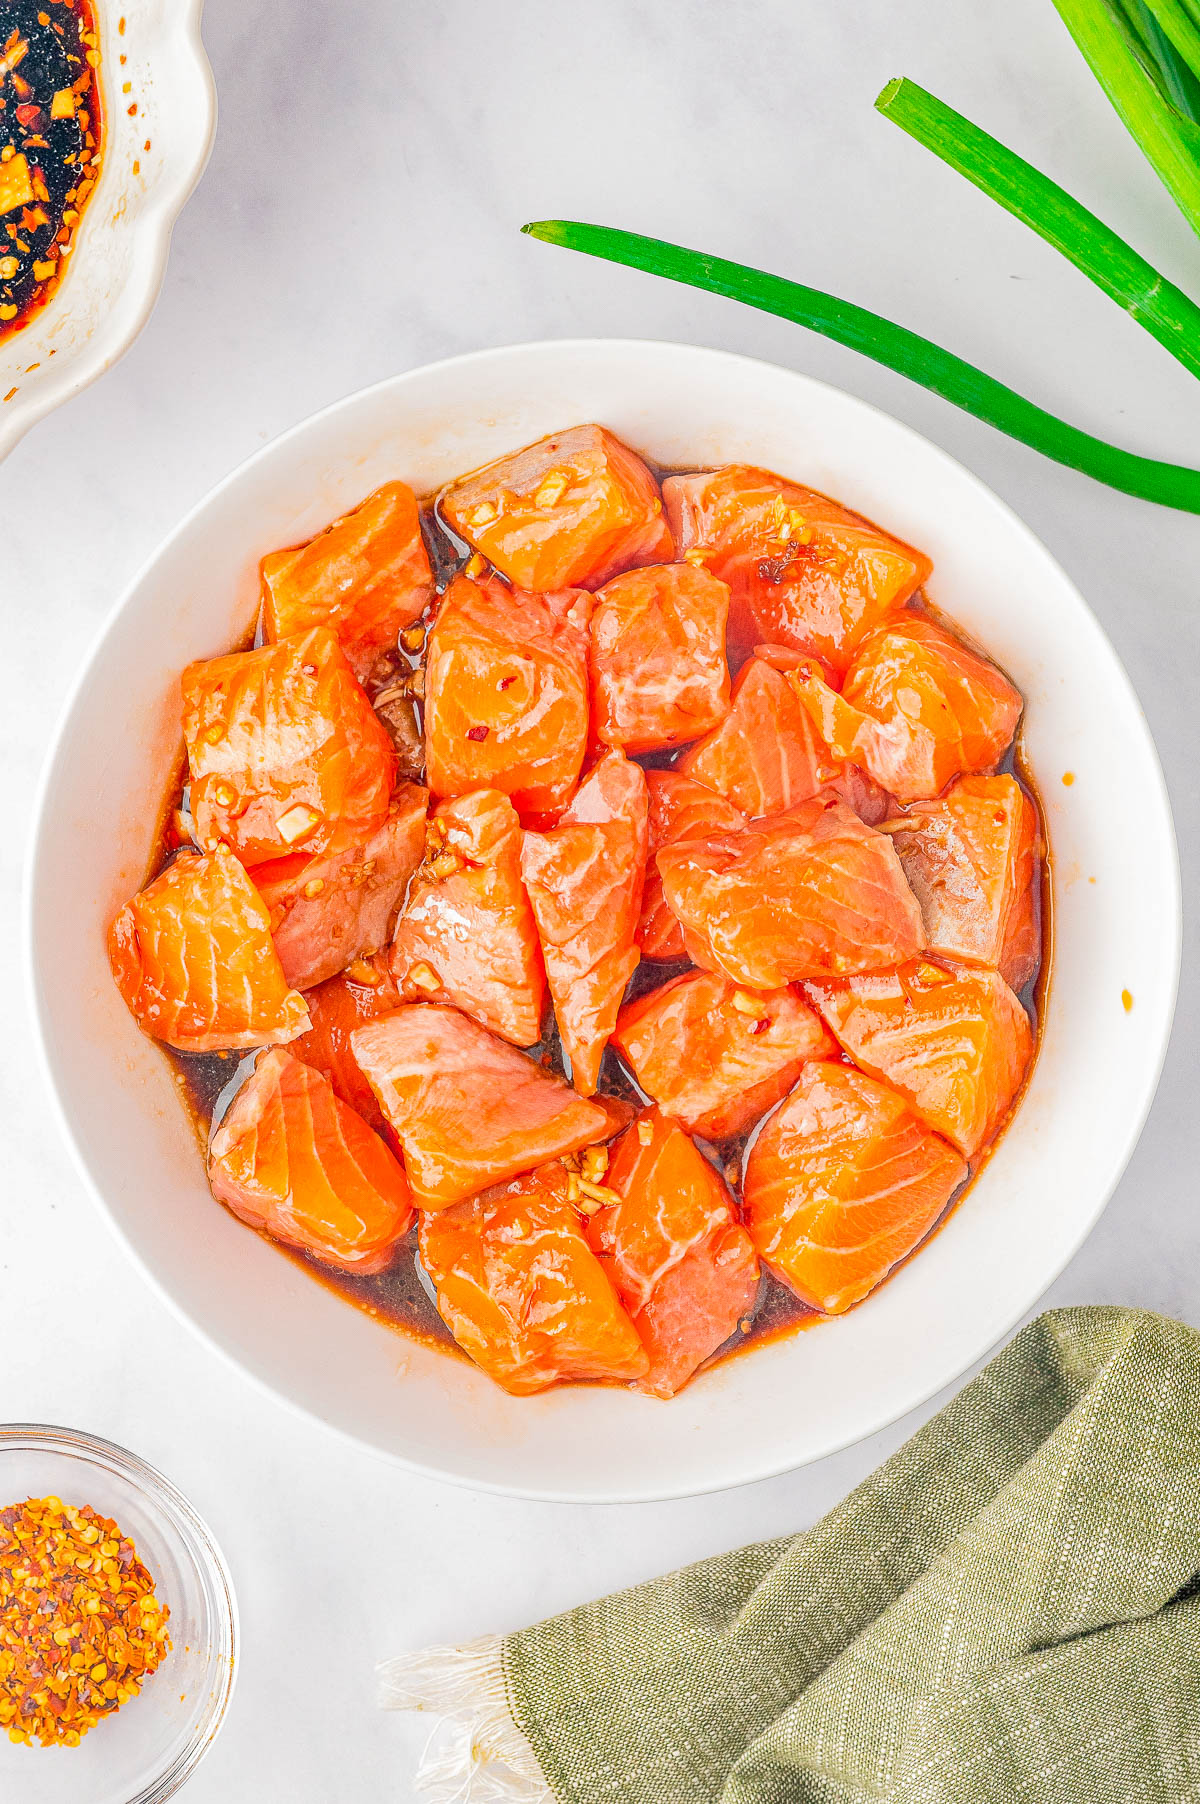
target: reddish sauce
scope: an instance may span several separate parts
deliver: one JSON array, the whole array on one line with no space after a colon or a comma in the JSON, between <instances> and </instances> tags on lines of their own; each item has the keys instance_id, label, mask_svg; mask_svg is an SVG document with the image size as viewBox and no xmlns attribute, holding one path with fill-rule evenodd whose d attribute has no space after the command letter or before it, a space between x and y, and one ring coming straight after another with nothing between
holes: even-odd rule
<instances>
[{"instance_id":1,"label":"reddish sauce","mask_svg":"<svg viewBox=\"0 0 1200 1804\"><path fill-rule=\"evenodd\" d=\"M90 0L4 0L0 13L0 340L19 330L54 293L68 264L78 221L97 180L101 155L101 102L97 75L99 39Z\"/></svg>"}]
</instances>

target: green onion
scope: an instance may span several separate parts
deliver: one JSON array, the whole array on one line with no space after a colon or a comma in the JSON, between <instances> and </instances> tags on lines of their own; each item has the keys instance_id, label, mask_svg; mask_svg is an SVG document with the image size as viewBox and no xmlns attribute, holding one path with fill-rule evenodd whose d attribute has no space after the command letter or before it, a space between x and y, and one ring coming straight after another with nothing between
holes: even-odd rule
<instances>
[{"instance_id":1,"label":"green onion","mask_svg":"<svg viewBox=\"0 0 1200 1804\"><path fill-rule=\"evenodd\" d=\"M885 365L1045 455L1128 494L1188 512L1200 513L1200 471L1145 458L1108 444L1056 418L960 358L912 332L851 303L766 272L625 231L578 222L557 220L528 223L521 230L539 239L733 299L807 327Z\"/></svg>"},{"instance_id":2,"label":"green onion","mask_svg":"<svg viewBox=\"0 0 1200 1804\"><path fill-rule=\"evenodd\" d=\"M1160 69L1152 73L1147 66L1145 47L1120 9L1105 0L1053 0L1057 10L1119 116L1194 229L1200 233L1200 126L1167 98Z\"/></svg>"},{"instance_id":3,"label":"green onion","mask_svg":"<svg viewBox=\"0 0 1200 1804\"><path fill-rule=\"evenodd\" d=\"M875 102L877 109L1062 253L1195 375L1200 376L1200 307L1086 208L1032 165L915 82L901 78L888 83Z\"/></svg>"}]
</instances>

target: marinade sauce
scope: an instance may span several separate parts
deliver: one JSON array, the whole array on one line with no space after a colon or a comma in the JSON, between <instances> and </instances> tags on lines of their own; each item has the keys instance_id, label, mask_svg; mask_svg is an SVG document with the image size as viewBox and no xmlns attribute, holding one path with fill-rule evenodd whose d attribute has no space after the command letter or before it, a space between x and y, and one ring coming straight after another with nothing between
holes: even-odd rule
<instances>
[{"instance_id":1,"label":"marinade sauce","mask_svg":"<svg viewBox=\"0 0 1200 1804\"><path fill-rule=\"evenodd\" d=\"M431 1286L420 1264L415 1226L400 1244L393 1264L380 1274L357 1276L334 1270L310 1256L273 1241L277 1250L323 1284L373 1317L418 1340L464 1358L438 1314ZM238 1087L252 1067L255 1053L190 1055L165 1048L203 1149ZM825 1319L764 1269L753 1310L739 1323L739 1329L700 1369L754 1346L774 1340ZM420 700L405 698L403 714L391 719L397 680L419 660L399 649L391 662L377 667L367 688L396 740L404 776L422 781ZM439 590L469 563L469 551L428 504L422 511L422 525ZM1041 967L1020 995L1038 1030L1049 973L1048 859L1043 858L1040 897ZM699 1142L740 1203L745 1158L758 1130L758 1123L749 1132L716 1144ZM604 1051L599 1091L643 1105L648 1102L611 1046ZM643 959L627 986L626 1003L691 968L686 960L664 963ZM570 1082L552 1013L545 1036L529 1055ZM907 1257L914 1257L950 1216L1004 1130L973 1165L971 1173L930 1233ZM1017 776L1043 819L1040 801L1018 751L1010 750L1000 768ZM164 824L185 798L186 769L176 781L164 811ZM648 770L672 763L675 752L653 752L636 759ZM168 826L152 868L156 871L173 856ZM1020 1096L1014 1100L1009 1119L1019 1106ZM655 469L658 478L673 472Z\"/></svg>"},{"instance_id":2,"label":"marinade sauce","mask_svg":"<svg viewBox=\"0 0 1200 1804\"><path fill-rule=\"evenodd\" d=\"M55 291L68 265L78 221L98 178L101 153L101 106L98 77L99 43L91 0L0 0L0 341L22 328Z\"/></svg>"}]
</instances>

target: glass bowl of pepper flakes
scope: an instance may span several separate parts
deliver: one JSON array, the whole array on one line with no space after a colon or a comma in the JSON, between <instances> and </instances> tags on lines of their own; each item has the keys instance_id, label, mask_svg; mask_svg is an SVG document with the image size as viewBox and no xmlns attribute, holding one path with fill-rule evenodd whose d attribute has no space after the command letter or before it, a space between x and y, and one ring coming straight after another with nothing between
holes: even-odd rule
<instances>
[{"instance_id":1,"label":"glass bowl of pepper flakes","mask_svg":"<svg viewBox=\"0 0 1200 1804\"><path fill-rule=\"evenodd\" d=\"M73 1429L29 1424L0 1425L0 1701L18 1699L22 1722L33 1723L56 1696L56 1736L47 1743L0 1731L0 1798L36 1804L160 1804L178 1791L211 1746L228 1706L234 1683L237 1631L236 1603L228 1570L210 1531L176 1487L136 1455L113 1444ZM47 1671L71 1674L73 1657L81 1684L47 1686ZM39 1620L30 1621L27 1600L35 1595Z\"/></svg>"}]
</instances>

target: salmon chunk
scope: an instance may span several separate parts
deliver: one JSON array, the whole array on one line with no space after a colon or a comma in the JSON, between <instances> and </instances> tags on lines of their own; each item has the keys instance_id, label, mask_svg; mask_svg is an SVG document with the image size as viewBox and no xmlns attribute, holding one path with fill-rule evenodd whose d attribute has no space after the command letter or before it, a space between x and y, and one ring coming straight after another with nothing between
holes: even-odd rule
<instances>
[{"instance_id":1,"label":"salmon chunk","mask_svg":"<svg viewBox=\"0 0 1200 1804\"><path fill-rule=\"evenodd\" d=\"M743 1195L746 1224L763 1261L805 1303L828 1314L842 1314L871 1292L927 1235L968 1173L961 1156L914 1115L897 1091L846 1065L815 1062L806 1065L791 1096L766 1123L747 1156Z\"/></svg>"},{"instance_id":2,"label":"salmon chunk","mask_svg":"<svg viewBox=\"0 0 1200 1804\"><path fill-rule=\"evenodd\" d=\"M395 930L390 968L404 998L452 1004L502 1038L518 1046L532 1046L540 1037L546 979L533 914L521 875L521 827L511 800L498 790L485 789L438 804L429 822L429 849Z\"/></svg>"},{"instance_id":3,"label":"salmon chunk","mask_svg":"<svg viewBox=\"0 0 1200 1804\"><path fill-rule=\"evenodd\" d=\"M925 556L827 497L761 469L735 464L711 472L668 478L663 487L664 503L678 555L701 564L731 586L730 645L744 653L760 642L792 647L818 657L833 673L843 673L864 636L908 600L927 579L933 566Z\"/></svg>"},{"instance_id":4,"label":"salmon chunk","mask_svg":"<svg viewBox=\"0 0 1200 1804\"><path fill-rule=\"evenodd\" d=\"M757 1301L760 1262L725 1183L684 1131L653 1108L642 1114L616 1145L603 1185L620 1199L601 1207L588 1224L587 1235L650 1356L650 1366L635 1388L666 1398L676 1394L704 1361L728 1340Z\"/></svg>"},{"instance_id":5,"label":"salmon chunk","mask_svg":"<svg viewBox=\"0 0 1200 1804\"><path fill-rule=\"evenodd\" d=\"M692 970L629 1003L619 1015L613 1042L643 1091L690 1132L714 1142L743 1132L787 1094L808 1060L835 1056L837 1048L813 1010L789 987L758 993L738 988L721 974Z\"/></svg>"},{"instance_id":6,"label":"salmon chunk","mask_svg":"<svg viewBox=\"0 0 1200 1804\"><path fill-rule=\"evenodd\" d=\"M268 911L244 869L225 847L206 853L183 852L119 912L108 933L108 953L117 988L144 1031L183 1052L199 1053L291 1041L310 1025L304 998L289 987L271 937Z\"/></svg>"},{"instance_id":7,"label":"salmon chunk","mask_svg":"<svg viewBox=\"0 0 1200 1804\"><path fill-rule=\"evenodd\" d=\"M378 953L369 958L355 961L352 967L307 992L304 998L311 1018L311 1028L289 1044L292 1054L328 1077L336 1094L378 1131L388 1133L377 1099L351 1052L350 1036L356 1027L398 1007L401 997L390 975L387 953Z\"/></svg>"},{"instance_id":8,"label":"salmon chunk","mask_svg":"<svg viewBox=\"0 0 1200 1804\"><path fill-rule=\"evenodd\" d=\"M375 491L354 510L340 517L304 545L268 554L260 563L265 639L273 641L323 625L333 631L359 680L364 681L381 652L395 649L400 631L420 618L434 596L434 586L414 492L403 483L389 482Z\"/></svg>"},{"instance_id":9,"label":"salmon chunk","mask_svg":"<svg viewBox=\"0 0 1200 1804\"><path fill-rule=\"evenodd\" d=\"M940 799L915 805L888 827L909 882L921 906L929 951L954 960L996 968L1012 990L1020 991L1035 973L1040 960L1039 825L1036 807L1015 778L1004 775L962 777L953 782Z\"/></svg>"},{"instance_id":10,"label":"salmon chunk","mask_svg":"<svg viewBox=\"0 0 1200 1804\"><path fill-rule=\"evenodd\" d=\"M335 1093L327 1077L278 1046L262 1054L213 1135L209 1155L209 1180L214 1195L246 1222L340 1270L361 1274L380 1271L391 1263L397 1244L412 1223L414 1212L403 1168L381 1139Z\"/></svg>"},{"instance_id":11,"label":"salmon chunk","mask_svg":"<svg viewBox=\"0 0 1200 1804\"><path fill-rule=\"evenodd\" d=\"M407 1004L352 1031L350 1049L399 1140L416 1203L421 1209L441 1209L549 1160L609 1136L613 1130L607 1108L577 1096L561 1079L454 1009L425 1003Z\"/></svg>"},{"instance_id":12,"label":"salmon chunk","mask_svg":"<svg viewBox=\"0 0 1200 1804\"><path fill-rule=\"evenodd\" d=\"M552 590L575 586L596 587L631 565L668 562L674 551L656 482L643 461L601 426L586 425L553 435L451 483L440 496L439 509L453 529L521 589Z\"/></svg>"},{"instance_id":13,"label":"salmon chunk","mask_svg":"<svg viewBox=\"0 0 1200 1804\"><path fill-rule=\"evenodd\" d=\"M807 985L809 995L847 1054L866 1072L887 1081L925 1122L970 1159L994 1136L1021 1086L1033 1054L1033 1037L1029 1019L1018 999L996 971L918 961L899 970Z\"/></svg>"},{"instance_id":14,"label":"salmon chunk","mask_svg":"<svg viewBox=\"0 0 1200 1804\"><path fill-rule=\"evenodd\" d=\"M182 673L183 725L191 777L191 810L201 845L206 851L223 841L250 867L299 851L313 855L356 836L372 834L385 820L394 782L395 759L391 743L332 633L322 627L271 644L192 664Z\"/></svg>"},{"instance_id":15,"label":"salmon chunk","mask_svg":"<svg viewBox=\"0 0 1200 1804\"><path fill-rule=\"evenodd\" d=\"M513 1395L528 1395L565 1381L627 1382L645 1375L650 1359L584 1234L579 1213L567 1199L567 1175L560 1164L551 1164L454 1207L420 1217L420 1259L437 1293L438 1310L457 1343L488 1376Z\"/></svg>"},{"instance_id":16,"label":"salmon chunk","mask_svg":"<svg viewBox=\"0 0 1200 1804\"><path fill-rule=\"evenodd\" d=\"M606 754L587 777L556 826L544 833L527 832L522 853L522 870L535 918L559 1031L576 1089L586 1097L596 1090L604 1048L614 1028L626 984L640 960L635 938L640 917L647 848L647 786L643 770L615 749Z\"/></svg>"},{"instance_id":17,"label":"salmon chunk","mask_svg":"<svg viewBox=\"0 0 1200 1804\"><path fill-rule=\"evenodd\" d=\"M730 685L724 645L729 589L703 570L688 564L671 564L626 571L596 593L590 621L591 643L592 732L601 743L637 754L694 741L722 722L730 707Z\"/></svg>"},{"instance_id":18,"label":"salmon chunk","mask_svg":"<svg viewBox=\"0 0 1200 1804\"><path fill-rule=\"evenodd\" d=\"M1020 695L997 668L930 619L908 612L874 634L862 645L848 672L840 696L813 669L793 671L788 675L823 738L835 754L861 765L903 804L936 797L956 775L992 770L1013 739L1023 706Z\"/></svg>"},{"instance_id":19,"label":"salmon chunk","mask_svg":"<svg viewBox=\"0 0 1200 1804\"><path fill-rule=\"evenodd\" d=\"M718 792L748 816L774 815L825 790L837 794L871 825L885 816L889 800L865 773L831 753L785 674L771 660L780 656L778 648L761 648L743 667L734 683L731 712L720 725L683 755L675 768ZM784 653L787 663L796 655Z\"/></svg>"},{"instance_id":20,"label":"salmon chunk","mask_svg":"<svg viewBox=\"0 0 1200 1804\"><path fill-rule=\"evenodd\" d=\"M371 956L388 943L392 922L424 852L427 792L417 785L401 784L395 792L383 822L372 834L311 858L297 854L254 867L254 880L270 913L274 941L288 982L298 989L308 989L336 975L355 959Z\"/></svg>"},{"instance_id":21,"label":"salmon chunk","mask_svg":"<svg viewBox=\"0 0 1200 1804\"><path fill-rule=\"evenodd\" d=\"M641 913L637 937L644 958L664 962L687 957L681 926L666 903L656 855L660 848L677 840L739 831L745 824L745 817L720 795L674 770L651 770L646 773L648 801L648 850Z\"/></svg>"},{"instance_id":22,"label":"salmon chunk","mask_svg":"<svg viewBox=\"0 0 1200 1804\"><path fill-rule=\"evenodd\" d=\"M797 979L891 966L911 958L924 944L920 911L888 837L868 827L842 802L818 796L777 816L754 822L743 832L677 842L660 850L657 857L667 903L680 922L692 961L752 990L773 990Z\"/></svg>"},{"instance_id":23,"label":"salmon chunk","mask_svg":"<svg viewBox=\"0 0 1200 1804\"><path fill-rule=\"evenodd\" d=\"M462 576L453 581L441 604L428 641L425 680L425 737L427 780L436 796L456 796L486 787L508 793L521 815L549 812L565 806L576 785L587 747L589 714L586 621L592 598L576 591L537 594L514 591L494 580L480 586Z\"/></svg>"}]
</instances>

